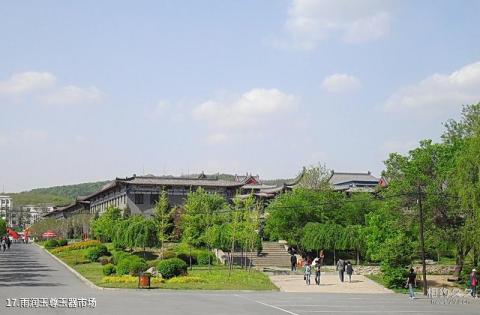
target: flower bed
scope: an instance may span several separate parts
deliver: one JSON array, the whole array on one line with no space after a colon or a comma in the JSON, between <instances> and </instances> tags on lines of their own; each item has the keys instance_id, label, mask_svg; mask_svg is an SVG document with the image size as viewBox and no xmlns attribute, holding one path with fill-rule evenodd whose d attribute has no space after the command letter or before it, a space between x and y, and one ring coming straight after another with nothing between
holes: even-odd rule
<instances>
[{"instance_id":1,"label":"flower bed","mask_svg":"<svg viewBox=\"0 0 480 315\"><path fill-rule=\"evenodd\" d=\"M90 247L97 246L101 244L100 241L96 240L88 240L90 241L85 241L79 242L64 246L55 248L51 250L51 253L56 254L67 251L77 250L81 249L85 249Z\"/></svg>"}]
</instances>

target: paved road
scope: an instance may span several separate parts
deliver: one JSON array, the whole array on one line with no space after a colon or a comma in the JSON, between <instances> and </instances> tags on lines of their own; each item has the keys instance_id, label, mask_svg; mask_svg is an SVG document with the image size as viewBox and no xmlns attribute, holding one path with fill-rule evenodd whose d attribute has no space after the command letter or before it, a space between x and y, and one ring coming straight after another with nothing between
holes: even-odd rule
<instances>
[{"instance_id":1,"label":"paved road","mask_svg":"<svg viewBox=\"0 0 480 315\"><path fill-rule=\"evenodd\" d=\"M14 244L10 251L0 254L0 314L87 314L120 315L167 314L178 315L183 314L208 315L279 314L303 315L319 313L332 314L480 314L480 305L431 305L428 300L410 300L403 295L389 294L374 295L368 294L285 293L281 292L230 292L143 290L99 290L91 288L80 280L62 265L33 244ZM31 298L35 301L46 302L41 298L96 298L96 308L33 308L7 307L7 298Z\"/></svg>"}]
</instances>

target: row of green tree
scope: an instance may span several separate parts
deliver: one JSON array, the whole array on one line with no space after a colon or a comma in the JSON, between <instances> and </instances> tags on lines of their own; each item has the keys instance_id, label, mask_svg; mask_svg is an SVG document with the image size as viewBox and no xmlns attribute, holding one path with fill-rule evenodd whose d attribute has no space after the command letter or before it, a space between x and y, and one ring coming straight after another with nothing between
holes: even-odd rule
<instances>
[{"instance_id":1,"label":"row of green tree","mask_svg":"<svg viewBox=\"0 0 480 315\"><path fill-rule=\"evenodd\" d=\"M250 254L260 246L259 230L260 226L260 209L253 196L243 199L234 199L233 204L229 204L222 196L215 194L209 194L200 188L188 194L180 222L174 225L175 214L179 211L169 206L167 193L163 191L160 196L159 200L156 204L151 219L140 215L124 216L119 208L110 208L103 214L93 219L91 227L94 237L104 242L112 242L118 248L144 248L160 247L163 251L165 244L180 235L180 240L192 247L214 249L221 249L228 253L240 250ZM229 265L232 266L234 257L230 253L229 258Z\"/></svg>"},{"instance_id":2,"label":"row of green tree","mask_svg":"<svg viewBox=\"0 0 480 315\"><path fill-rule=\"evenodd\" d=\"M467 256L471 265L477 266L480 249L480 103L463 107L461 119L447 121L441 143L435 143L430 140L422 140L417 147L406 154L392 153L386 161L382 176L388 183L388 187L379 189L373 194L345 194L332 191L328 183L329 172L324 166L314 167L306 171L299 188L278 197L267 206L266 235L272 239L284 239L302 251L314 251L322 249L355 251L360 256L368 260L381 263L387 282L392 286L402 285L405 268L417 259L438 258L443 255L455 256L455 278L461 278Z\"/></svg>"}]
</instances>

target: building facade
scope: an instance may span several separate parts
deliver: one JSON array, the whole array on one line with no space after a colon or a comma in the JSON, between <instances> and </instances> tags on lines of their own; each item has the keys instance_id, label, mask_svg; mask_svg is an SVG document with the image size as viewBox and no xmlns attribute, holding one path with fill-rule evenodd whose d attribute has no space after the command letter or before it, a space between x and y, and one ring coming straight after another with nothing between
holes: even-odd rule
<instances>
[{"instance_id":1,"label":"building facade","mask_svg":"<svg viewBox=\"0 0 480 315\"><path fill-rule=\"evenodd\" d=\"M1 218L9 223L9 217L10 213L13 208L13 204L12 199L10 196L4 195L0 195L0 218Z\"/></svg>"}]
</instances>

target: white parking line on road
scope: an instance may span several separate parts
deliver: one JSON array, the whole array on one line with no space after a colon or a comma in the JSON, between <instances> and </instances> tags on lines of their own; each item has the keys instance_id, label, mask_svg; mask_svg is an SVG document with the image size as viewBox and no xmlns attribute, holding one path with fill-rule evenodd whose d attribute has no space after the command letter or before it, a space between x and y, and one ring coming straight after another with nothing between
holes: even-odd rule
<instances>
[{"instance_id":1,"label":"white parking line on road","mask_svg":"<svg viewBox=\"0 0 480 315\"><path fill-rule=\"evenodd\" d=\"M249 301L257 303L265 306L279 310L292 315L300 315L297 313L295 313L287 310L280 307L276 306L270 304L255 300L247 298L247 297L236 294L234 295L237 296L237 297L245 299Z\"/></svg>"}]
</instances>

